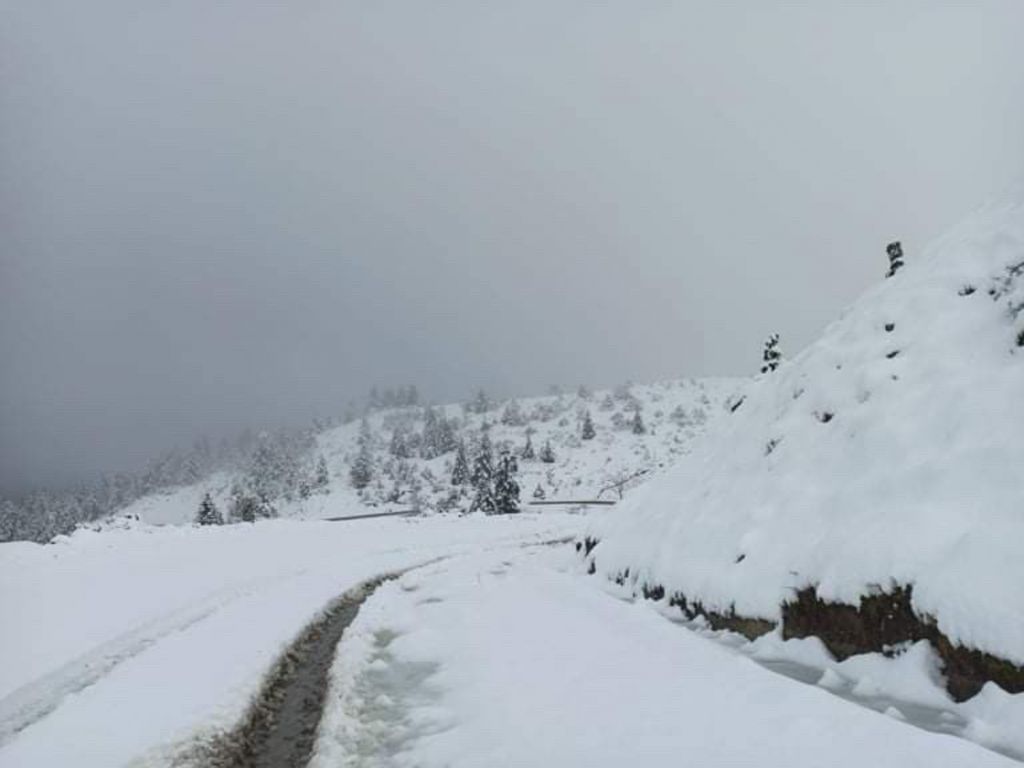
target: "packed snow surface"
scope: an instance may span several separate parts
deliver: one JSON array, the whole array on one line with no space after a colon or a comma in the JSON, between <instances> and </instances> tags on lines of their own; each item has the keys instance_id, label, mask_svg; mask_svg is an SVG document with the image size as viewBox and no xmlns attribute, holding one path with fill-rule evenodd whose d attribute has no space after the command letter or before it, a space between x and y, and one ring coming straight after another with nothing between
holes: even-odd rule
<instances>
[{"instance_id":1,"label":"packed snow surface","mask_svg":"<svg viewBox=\"0 0 1024 768\"><path fill-rule=\"evenodd\" d=\"M602 541L596 550L597 569L610 577L630 569L630 579L661 585L717 610L776 620L794 590L814 584L823 599L856 603L859 597L895 584L912 585L915 611L934 617L940 630L955 641L1024 664L1024 498L1022 476L1024 462L1024 188L992 203L919 254L910 251L907 266L866 294L805 351L755 382L742 406L702 440L674 468L637 491L591 532Z\"/></svg>"},{"instance_id":2,"label":"packed snow surface","mask_svg":"<svg viewBox=\"0 0 1024 768\"><path fill-rule=\"evenodd\" d=\"M965 741L911 727L892 711L886 715L852 704L813 686L797 684L666 620L645 604L629 604L600 591L597 581L573 572L573 558L564 552L536 549L470 556L427 566L382 587L363 607L342 644L332 672L332 689L312 768L415 766L422 768L521 768L527 766L648 767L689 765L805 768L914 768L1010 766L1018 763Z\"/></svg>"},{"instance_id":3,"label":"packed snow surface","mask_svg":"<svg viewBox=\"0 0 1024 768\"><path fill-rule=\"evenodd\" d=\"M342 523L279 520L203 529L136 525L122 530L82 531L48 545L13 543L0 545L0 613L5 619L0 638L0 766L10 768L101 767L121 766L152 748L191 739L197 732L234 725L278 653L329 601L365 579L444 556L540 542L576 531L578 517L554 513L490 519L480 517L372 520Z\"/></svg>"},{"instance_id":4,"label":"packed snow surface","mask_svg":"<svg viewBox=\"0 0 1024 768\"><path fill-rule=\"evenodd\" d=\"M1003 766L1011 763L962 740L923 731L827 693L826 670L837 692L881 711L896 709L911 723L928 713L951 718L949 731L1021 755L1022 700L989 687L968 704L953 705L935 679L935 660L919 645L896 659L860 657L836 665L814 640L783 642L774 635L737 648L736 637L677 624L662 604L624 601L629 592L587 575L571 546L550 543L582 532L584 516L549 513L498 518L441 516L339 523L281 520L222 527L153 527L137 523L100 532L83 531L50 545L14 543L0 546L0 609L7 620L0 636L0 768L176 766L190 745L237 723L278 654L330 600L371 576L414 567L371 597L339 643L315 766L422 766L677 765L681 752L706 765ZM808 686L767 671L779 660L812 670Z\"/></svg>"}]
</instances>

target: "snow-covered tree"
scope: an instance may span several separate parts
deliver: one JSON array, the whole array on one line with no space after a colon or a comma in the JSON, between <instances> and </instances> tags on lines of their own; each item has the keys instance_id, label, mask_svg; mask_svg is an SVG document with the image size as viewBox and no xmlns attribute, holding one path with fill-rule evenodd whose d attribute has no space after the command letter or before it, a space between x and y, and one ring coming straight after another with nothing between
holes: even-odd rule
<instances>
[{"instance_id":1,"label":"snow-covered tree","mask_svg":"<svg viewBox=\"0 0 1024 768\"><path fill-rule=\"evenodd\" d=\"M229 508L231 520L245 522L254 523L259 514L260 502L258 497L237 484L232 488L231 495L231 499Z\"/></svg>"},{"instance_id":2,"label":"snow-covered tree","mask_svg":"<svg viewBox=\"0 0 1024 768\"><path fill-rule=\"evenodd\" d=\"M420 445L420 454L422 458L429 460L441 455L445 452L441 448L441 427L442 420L433 406L428 406L424 412L424 423Z\"/></svg>"},{"instance_id":3,"label":"snow-covered tree","mask_svg":"<svg viewBox=\"0 0 1024 768\"><path fill-rule=\"evenodd\" d=\"M327 463L324 456L320 455L317 460L315 476L315 486L321 490L326 489L329 484L330 477Z\"/></svg>"},{"instance_id":4,"label":"snow-covered tree","mask_svg":"<svg viewBox=\"0 0 1024 768\"><path fill-rule=\"evenodd\" d=\"M535 459L536 455L532 441L531 434L528 430L526 437L526 441L520 453L521 458L526 461L531 461Z\"/></svg>"},{"instance_id":5,"label":"snow-covered tree","mask_svg":"<svg viewBox=\"0 0 1024 768\"><path fill-rule=\"evenodd\" d=\"M490 513L494 512L496 508L496 502L494 490L494 477L493 452L489 436L484 430L474 460L472 474L470 479L474 490L472 509Z\"/></svg>"},{"instance_id":6,"label":"snow-covered tree","mask_svg":"<svg viewBox=\"0 0 1024 768\"><path fill-rule=\"evenodd\" d=\"M595 437L596 433L592 418L588 409L584 414L581 434L582 440L590 440Z\"/></svg>"},{"instance_id":7,"label":"snow-covered tree","mask_svg":"<svg viewBox=\"0 0 1024 768\"><path fill-rule=\"evenodd\" d=\"M465 441L459 440L456 450L456 454L451 476L451 484L454 486L463 486L469 483L471 475L468 460Z\"/></svg>"},{"instance_id":8,"label":"snow-covered tree","mask_svg":"<svg viewBox=\"0 0 1024 768\"><path fill-rule=\"evenodd\" d=\"M519 504L520 488L516 478L518 470L518 465L515 455L505 450L499 458L495 472L493 484L494 512L501 514L519 513Z\"/></svg>"},{"instance_id":9,"label":"snow-covered tree","mask_svg":"<svg viewBox=\"0 0 1024 768\"><path fill-rule=\"evenodd\" d=\"M222 525L224 521L221 513L214 503L210 493L206 493L201 502L196 517L196 521L200 526L217 525Z\"/></svg>"},{"instance_id":10,"label":"snow-covered tree","mask_svg":"<svg viewBox=\"0 0 1024 768\"><path fill-rule=\"evenodd\" d=\"M413 453L411 436L405 423L399 423L393 428L389 449L392 456L401 459L407 459L412 457Z\"/></svg>"},{"instance_id":11,"label":"snow-covered tree","mask_svg":"<svg viewBox=\"0 0 1024 768\"><path fill-rule=\"evenodd\" d=\"M350 481L357 490L361 490L367 487L373 479L373 436L368 420L364 417L360 425L360 430L357 442L358 451L350 469Z\"/></svg>"},{"instance_id":12,"label":"snow-covered tree","mask_svg":"<svg viewBox=\"0 0 1024 768\"><path fill-rule=\"evenodd\" d=\"M904 266L903 253L902 247L900 241L895 241L888 244L886 249L889 260L889 269L885 278L890 278L895 275L898 270Z\"/></svg>"},{"instance_id":13,"label":"snow-covered tree","mask_svg":"<svg viewBox=\"0 0 1024 768\"><path fill-rule=\"evenodd\" d=\"M546 499L546 493L540 483L538 483L535 488L532 495L535 500L541 501Z\"/></svg>"},{"instance_id":14,"label":"snow-covered tree","mask_svg":"<svg viewBox=\"0 0 1024 768\"><path fill-rule=\"evenodd\" d=\"M540 461L544 463L551 464L555 463L556 458L552 447L550 441L546 441L539 454Z\"/></svg>"},{"instance_id":15,"label":"snow-covered tree","mask_svg":"<svg viewBox=\"0 0 1024 768\"><path fill-rule=\"evenodd\" d=\"M521 407L518 400L512 399L505 407L501 416L501 423L508 426L522 426L525 422Z\"/></svg>"},{"instance_id":16,"label":"snow-covered tree","mask_svg":"<svg viewBox=\"0 0 1024 768\"><path fill-rule=\"evenodd\" d=\"M765 344L763 352L763 365L761 369L762 374L776 371L781 362L782 354L779 345L780 339L779 334L775 333L770 336Z\"/></svg>"},{"instance_id":17,"label":"snow-covered tree","mask_svg":"<svg viewBox=\"0 0 1024 768\"><path fill-rule=\"evenodd\" d=\"M638 406L634 411L632 422L632 432L636 435L644 435L647 431L642 418L641 410Z\"/></svg>"}]
</instances>

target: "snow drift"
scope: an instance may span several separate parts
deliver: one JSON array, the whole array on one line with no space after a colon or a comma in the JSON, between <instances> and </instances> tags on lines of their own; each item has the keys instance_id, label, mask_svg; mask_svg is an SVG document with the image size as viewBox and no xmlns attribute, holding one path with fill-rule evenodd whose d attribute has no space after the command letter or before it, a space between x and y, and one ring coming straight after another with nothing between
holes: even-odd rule
<instances>
[{"instance_id":1,"label":"snow drift","mask_svg":"<svg viewBox=\"0 0 1024 768\"><path fill-rule=\"evenodd\" d=\"M1024 661L1024 315L1024 191L1024 184L982 209L920 254L910 253L905 267L862 297L810 347L774 372L760 377L739 409L669 471L636 492L622 507L594 524L589 535L600 542L592 552L598 572L681 595L710 612L780 622L785 604L810 587L821 602L857 605L862 597L908 588L913 611L954 644L990 654L1019 668Z\"/></svg>"}]
</instances>

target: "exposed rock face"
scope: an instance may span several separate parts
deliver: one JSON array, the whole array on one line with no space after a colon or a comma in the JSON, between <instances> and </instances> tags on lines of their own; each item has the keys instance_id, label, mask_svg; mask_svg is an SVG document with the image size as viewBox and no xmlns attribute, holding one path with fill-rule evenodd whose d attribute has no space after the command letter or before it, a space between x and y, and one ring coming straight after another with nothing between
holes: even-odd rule
<instances>
[{"instance_id":1,"label":"exposed rock face","mask_svg":"<svg viewBox=\"0 0 1024 768\"><path fill-rule=\"evenodd\" d=\"M783 639L817 637L839 661L858 654L874 652L890 654L901 644L927 640L942 660L947 690L956 701L964 701L976 695L987 682L994 682L1009 693L1024 693L1024 668L997 656L953 643L938 628L932 617L919 615L913 608L913 587L908 585L897 585L891 589L862 597L857 606L821 600L814 587L806 587L781 606ZM681 591L668 594L669 606L677 607L689 619L704 618L713 629L734 631L752 640L774 630L778 625L774 620L738 615L733 608L726 612L710 610L701 601L689 599ZM668 593L662 585L644 582L634 592L650 600L663 600ZM596 573L594 559L590 555L599 542L589 537L577 550L589 560L588 573ZM627 568L613 579L624 587L630 580L630 572Z\"/></svg>"},{"instance_id":2,"label":"exposed rock face","mask_svg":"<svg viewBox=\"0 0 1024 768\"><path fill-rule=\"evenodd\" d=\"M931 617L918 615L912 607L912 586L898 586L889 591L862 597L859 606L823 601L810 586L798 592L795 599L782 606L782 631L784 639L814 636L819 637L832 654L839 660L861 653L874 652L886 653L900 643L928 640L942 659L948 690L955 700L963 701L977 694L986 682L994 682L1010 693L1024 692L1024 668L990 654L954 644L939 630Z\"/></svg>"}]
</instances>

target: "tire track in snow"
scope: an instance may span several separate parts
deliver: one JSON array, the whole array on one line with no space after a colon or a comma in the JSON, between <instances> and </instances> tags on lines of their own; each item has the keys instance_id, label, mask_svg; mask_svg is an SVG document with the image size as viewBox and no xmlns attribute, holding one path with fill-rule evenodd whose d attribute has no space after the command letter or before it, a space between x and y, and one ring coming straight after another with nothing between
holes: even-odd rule
<instances>
[{"instance_id":1,"label":"tire track in snow","mask_svg":"<svg viewBox=\"0 0 1024 768\"><path fill-rule=\"evenodd\" d=\"M407 573L468 554L460 553L440 557L368 579L336 598L300 632L269 670L259 691L240 722L234 729L206 738L183 749L171 763L176 766L201 766L205 768L306 768L312 757L330 683L330 671L344 632L356 618L361 607L381 585ZM519 544L518 548L548 547L570 543L572 536ZM492 549L505 549L506 545Z\"/></svg>"},{"instance_id":2,"label":"tire track in snow","mask_svg":"<svg viewBox=\"0 0 1024 768\"><path fill-rule=\"evenodd\" d=\"M362 583L333 600L320 615L305 627L274 664L246 714L235 728L189 748L176 760L175 765L196 765L208 768L305 768L311 757L328 689L329 673L339 643L345 630L356 617L362 605L380 585L413 569L406 569L377 576Z\"/></svg>"},{"instance_id":3,"label":"tire track in snow","mask_svg":"<svg viewBox=\"0 0 1024 768\"><path fill-rule=\"evenodd\" d=\"M206 599L198 606L191 606L153 620L96 647L42 677L18 688L0 700L0 748L20 732L55 711L67 697L79 692L101 680L120 664L139 655L161 640L174 633L184 631L207 618L228 604L255 592L259 585L252 584L219 591Z\"/></svg>"}]
</instances>

